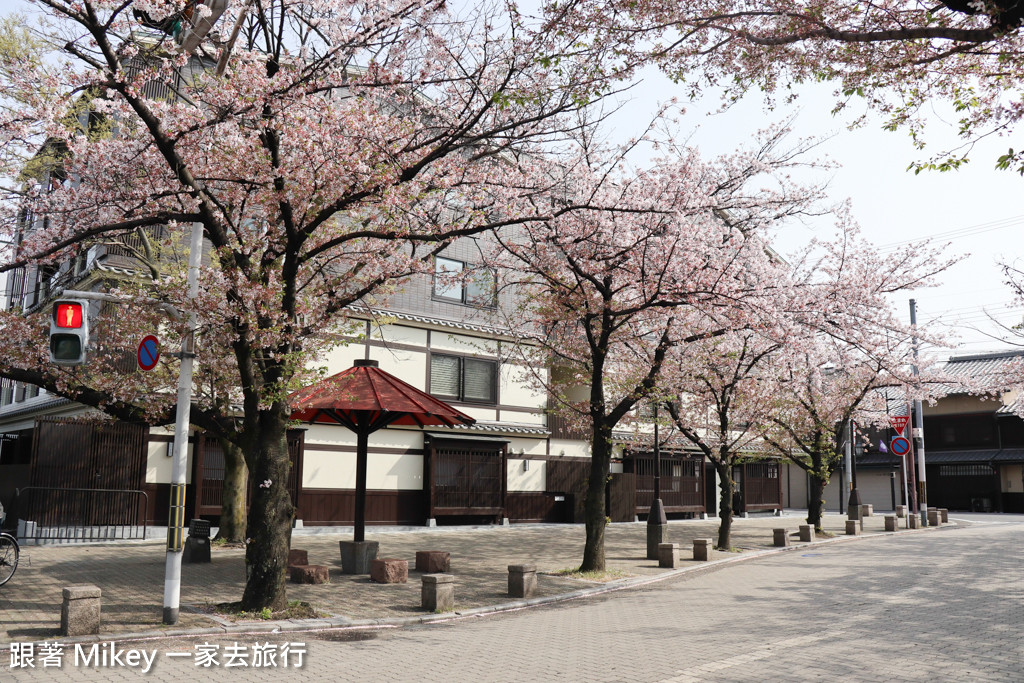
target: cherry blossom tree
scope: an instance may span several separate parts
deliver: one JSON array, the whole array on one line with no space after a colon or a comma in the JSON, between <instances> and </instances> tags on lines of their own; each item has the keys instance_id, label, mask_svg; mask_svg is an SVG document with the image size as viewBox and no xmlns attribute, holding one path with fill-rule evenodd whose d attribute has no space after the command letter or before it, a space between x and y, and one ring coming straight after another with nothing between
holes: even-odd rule
<instances>
[{"instance_id":1,"label":"cherry blossom tree","mask_svg":"<svg viewBox=\"0 0 1024 683\"><path fill-rule=\"evenodd\" d=\"M115 371L117 356L143 331L158 330L172 349L186 332L181 322L160 317L152 302L165 302L199 318L194 426L239 448L255 481L248 522L246 610L286 607L285 578L293 508L286 487L290 467L286 442L293 390L317 378L315 358L343 331L349 305L383 302L395 281L428 268L431 256L454 239L554 215L533 165L570 129L578 131L580 112L607 88L594 55L550 63L537 56L567 51L572 38L528 31L513 14L481 6L462 18L449 15L442 1L392 0L369 4L344 0L277 0L231 4L218 25L219 33L187 55L160 29L182 19L183 0L33 0L46 20L36 37L53 52L47 60L14 59L4 62L0 144L4 160L30 149L34 162L18 180L3 184L0 229L17 247L0 269L56 286L97 243L149 243L159 259L107 284L123 303L104 306L104 349L81 368L56 368L46 362L45 317L32 308L3 314L0 375L40 386L121 418L165 424L173 412L175 359L146 375ZM199 223L207 246L198 298L186 296L183 231Z\"/></svg>"},{"instance_id":2,"label":"cherry blossom tree","mask_svg":"<svg viewBox=\"0 0 1024 683\"><path fill-rule=\"evenodd\" d=\"M605 489L614 447L613 430L654 390L670 353L676 348L720 336L731 330L757 326L774 303L774 261L762 237L769 228L791 217L812 212L819 193L794 187L783 175L788 167L802 163L794 151L783 144L784 130L763 133L760 146L706 164L694 150L672 147L647 170L631 170L622 151L609 155L582 143L580 157L555 184L565 193L554 200L565 206L588 206L545 221L530 222L500 242L505 251L498 261L523 294L518 316L526 343L520 346L533 367L551 368L550 375L539 375L556 409L573 425L590 434L591 458L585 505L586 541L581 571L605 569Z\"/></svg>"},{"instance_id":3,"label":"cherry blossom tree","mask_svg":"<svg viewBox=\"0 0 1024 683\"><path fill-rule=\"evenodd\" d=\"M664 405L673 425L684 440L697 448L714 465L719 481L719 529L716 547L730 549L735 483L732 477L732 468L740 458L762 450L763 427L770 422L778 407L778 400L773 385L762 378L784 343L770 338L762 330L744 329L713 339L698 342L678 351L662 375L658 389L667 396Z\"/></svg>"},{"instance_id":4,"label":"cherry blossom tree","mask_svg":"<svg viewBox=\"0 0 1024 683\"><path fill-rule=\"evenodd\" d=\"M752 89L789 97L798 83L828 80L836 82L836 110L856 99L882 112L889 128L907 127L920 145L925 106L937 100L948 101L957 120L958 131L967 144L966 149L950 150L917 167L953 168L966 160L970 142L982 135L1011 132L1024 113L1021 98L1023 72L1021 24L1024 12L1015 0L965 1L888 0L854 4L842 2L797 3L790 0L768 0L754 4L732 0L700 0L696 2L609 0L600 3L558 0L547 5L550 26L571 26L592 36L594 44L613 45L624 56L619 68L625 71L652 59L696 97L709 85L726 87L727 102ZM1018 146L999 158L998 165L1024 172L1024 152Z\"/></svg>"}]
</instances>

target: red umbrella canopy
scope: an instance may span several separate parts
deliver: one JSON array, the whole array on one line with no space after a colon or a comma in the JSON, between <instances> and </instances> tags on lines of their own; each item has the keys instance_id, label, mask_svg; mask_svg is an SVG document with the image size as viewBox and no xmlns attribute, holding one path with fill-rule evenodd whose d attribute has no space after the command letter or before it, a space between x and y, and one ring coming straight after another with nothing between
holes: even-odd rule
<instances>
[{"instance_id":1,"label":"red umbrella canopy","mask_svg":"<svg viewBox=\"0 0 1024 683\"><path fill-rule=\"evenodd\" d=\"M472 424L476 421L469 416L379 368L376 360L356 360L353 367L290 395L290 401L294 409L291 418L306 422L339 423L355 431L371 432L389 425L403 425L414 426Z\"/></svg>"}]
</instances>

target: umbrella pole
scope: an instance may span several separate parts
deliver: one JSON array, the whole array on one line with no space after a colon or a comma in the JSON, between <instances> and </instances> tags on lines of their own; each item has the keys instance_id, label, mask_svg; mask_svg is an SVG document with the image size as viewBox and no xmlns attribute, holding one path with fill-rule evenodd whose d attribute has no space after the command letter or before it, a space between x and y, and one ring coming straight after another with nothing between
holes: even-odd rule
<instances>
[{"instance_id":1,"label":"umbrella pole","mask_svg":"<svg viewBox=\"0 0 1024 683\"><path fill-rule=\"evenodd\" d=\"M356 491L355 506L354 535L354 542L361 542L365 540L365 519L367 471L368 433L360 429L357 433Z\"/></svg>"}]
</instances>

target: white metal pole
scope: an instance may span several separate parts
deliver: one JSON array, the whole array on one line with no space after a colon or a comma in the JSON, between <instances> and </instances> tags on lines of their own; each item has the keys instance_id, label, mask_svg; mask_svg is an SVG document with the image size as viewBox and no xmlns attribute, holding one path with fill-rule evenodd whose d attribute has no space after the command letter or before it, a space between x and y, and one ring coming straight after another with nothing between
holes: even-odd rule
<instances>
[{"instance_id":1,"label":"white metal pole","mask_svg":"<svg viewBox=\"0 0 1024 683\"><path fill-rule=\"evenodd\" d=\"M163 624L173 625L177 623L179 616L185 504L186 469L192 388L194 349L194 335L197 324L197 318L194 306L190 306L187 327L182 345L180 370L178 383L171 486L171 497L168 526L163 612ZM201 265L202 251L203 225L197 222L192 225L187 281L188 288L187 295L188 300L195 300L199 291L199 270Z\"/></svg>"},{"instance_id":2,"label":"white metal pole","mask_svg":"<svg viewBox=\"0 0 1024 683\"><path fill-rule=\"evenodd\" d=\"M918 474L918 495L920 511L921 525L927 527L928 519L925 450L924 443L922 402L918 399L914 399L913 426L911 430L912 441L917 452ZM913 344L914 363L912 368L915 378L920 374L917 363L918 357L918 340L916 334L917 321L916 316L917 308L915 299L910 299L910 321L914 331Z\"/></svg>"}]
</instances>

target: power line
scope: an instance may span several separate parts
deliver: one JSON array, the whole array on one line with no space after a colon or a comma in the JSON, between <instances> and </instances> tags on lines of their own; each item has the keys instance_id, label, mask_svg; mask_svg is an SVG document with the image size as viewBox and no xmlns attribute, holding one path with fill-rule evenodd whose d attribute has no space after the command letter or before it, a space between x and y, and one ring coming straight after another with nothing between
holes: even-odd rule
<instances>
[{"instance_id":1,"label":"power line","mask_svg":"<svg viewBox=\"0 0 1024 683\"><path fill-rule=\"evenodd\" d=\"M918 243L928 240L946 241L953 240L1011 227L1024 223L1024 215L1015 216L939 233L885 244L877 245L878 250L882 252L894 251L901 247Z\"/></svg>"}]
</instances>

